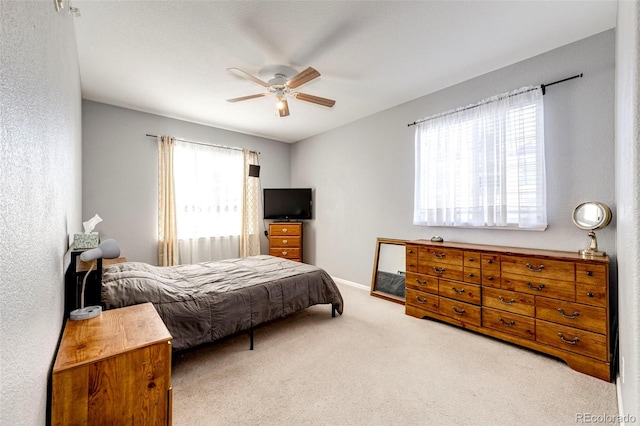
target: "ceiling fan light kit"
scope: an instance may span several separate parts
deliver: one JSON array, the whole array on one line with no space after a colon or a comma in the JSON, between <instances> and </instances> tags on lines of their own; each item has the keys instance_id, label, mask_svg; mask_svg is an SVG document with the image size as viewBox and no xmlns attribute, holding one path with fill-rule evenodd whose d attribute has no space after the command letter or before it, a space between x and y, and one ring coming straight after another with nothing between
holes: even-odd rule
<instances>
[{"instance_id":1,"label":"ceiling fan light kit","mask_svg":"<svg viewBox=\"0 0 640 426\"><path fill-rule=\"evenodd\" d=\"M273 95L276 97L276 109L279 117L285 117L290 115L290 113L286 96L291 96L300 100L331 108L335 105L335 100L320 97L293 91L298 87L321 76L320 72L311 67L310 66L287 81L286 75L280 73L276 73L273 78L266 82L244 71L237 68L228 68L228 71L247 79L267 88L267 92L235 98L226 100L232 103Z\"/></svg>"}]
</instances>

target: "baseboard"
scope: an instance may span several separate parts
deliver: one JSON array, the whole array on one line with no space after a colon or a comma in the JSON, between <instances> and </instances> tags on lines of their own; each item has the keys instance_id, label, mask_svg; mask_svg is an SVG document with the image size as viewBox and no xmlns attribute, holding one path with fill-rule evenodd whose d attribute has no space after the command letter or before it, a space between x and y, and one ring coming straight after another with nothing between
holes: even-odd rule
<instances>
[{"instance_id":1,"label":"baseboard","mask_svg":"<svg viewBox=\"0 0 640 426\"><path fill-rule=\"evenodd\" d=\"M363 290L369 291L371 289L367 286L350 281L335 277L331 278L337 283L346 285L354 287Z\"/></svg>"},{"instance_id":2,"label":"baseboard","mask_svg":"<svg viewBox=\"0 0 640 426\"><path fill-rule=\"evenodd\" d=\"M621 426L625 426L627 424L624 422L625 410L624 412L623 401L621 391L621 379L619 371L616 376L616 393L618 404L618 413L620 417L620 424Z\"/></svg>"}]
</instances>

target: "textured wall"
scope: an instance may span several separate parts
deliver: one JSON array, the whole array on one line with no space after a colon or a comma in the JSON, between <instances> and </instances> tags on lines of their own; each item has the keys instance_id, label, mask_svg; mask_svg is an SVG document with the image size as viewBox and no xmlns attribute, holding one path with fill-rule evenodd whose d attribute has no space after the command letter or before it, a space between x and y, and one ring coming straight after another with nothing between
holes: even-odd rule
<instances>
[{"instance_id":1,"label":"textured wall","mask_svg":"<svg viewBox=\"0 0 640 426\"><path fill-rule=\"evenodd\" d=\"M586 200L598 200L610 205L615 215L614 184L613 109L614 97L614 34L611 30L481 76L295 144L291 149L292 185L316 187L316 220L311 224L313 231L306 234L305 249L311 262L327 269L331 275L369 286L370 282L376 237L414 239L442 235L444 240L576 251L587 247L589 242L586 232L575 227L571 219L573 208ZM583 72L585 77L549 87L545 96L545 136L547 175L548 228L545 232L440 228L413 226L414 150L414 128L406 124L423 117L473 103L493 95L529 85L551 82ZM600 249L615 254L615 219L609 227L597 232Z\"/></svg>"},{"instance_id":2,"label":"textured wall","mask_svg":"<svg viewBox=\"0 0 640 426\"><path fill-rule=\"evenodd\" d=\"M0 64L1 133L0 148L0 425L44 425L46 420L47 400L47 383L62 325L63 311L63 258L68 245L68 235L80 229L81 115L80 81L72 16L56 13L52 1L12 1L0 0L0 49L2 60Z\"/></svg>"},{"instance_id":3,"label":"textured wall","mask_svg":"<svg viewBox=\"0 0 640 426\"><path fill-rule=\"evenodd\" d=\"M290 145L285 143L202 125L85 100L82 107L83 117L83 214L84 221L97 213L104 220L96 228L103 238L114 238L120 243L123 256L131 260L157 264L157 173L157 142L145 134L166 134L185 139L251 149L260 152L261 180L263 187L289 187L289 157ZM266 238L261 234L262 252L266 254L268 245Z\"/></svg>"},{"instance_id":4,"label":"textured wall","mask_svg":"<svg viewBox=\"0 0 640 426\"><path fill-rule=\"evenodd\" d=\"M616 30L616 119L615 125L616 137L616 197L618 209L618 230L617 247L618 259L619 325L620 380L618 384L622 397L620 402L622 414L634 415L636 419L640 419L640 71L640 3L627 1L619 2L618 23Z\"/></svg>"}]
</instances>

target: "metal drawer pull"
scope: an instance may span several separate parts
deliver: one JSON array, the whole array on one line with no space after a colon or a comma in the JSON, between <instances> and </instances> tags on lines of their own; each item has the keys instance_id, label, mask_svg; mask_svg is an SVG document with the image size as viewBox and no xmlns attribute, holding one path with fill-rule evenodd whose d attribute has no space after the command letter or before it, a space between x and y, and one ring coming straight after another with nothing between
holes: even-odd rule
<instances>
[{"instance_id":1,"label":"metal drawer pull","mask_svg":"<svg viewBox=\"0 0 640 426\"><path fill-rule=\"evenodd\" d=\"M540 272L544 269L544 265L540 264L537 268L532 266L531 264L527 263L525 266L531 271L536 272Z\"/></svg>"},{"instance_id":2,"label":"metal drawer pull","mask_svg":"<svg viewBox=\"0 0 640 426\"><path fill-rule=\"evenodd\" d=\"M418 296L416 296L416 300L420 303L423 304L427 302L427 298L423 299Z\"/></svg>"},{"instance_id":3,"label":"metal drawer pull","mask_svg":"<svg viewBox=\"0 0 640 426\"><path fill-rule=\"evenodd\" d=\"M440 253L432 252L433 256L439 259L443 259L445 257L446 253L442 252Z\"/></svg>"},{"instance_id":4,"label":"metal drawer pull","mask_svg":"<svg viewBox=\"0 0 640 426\"><path fill-rule=\"evenodd\" d=\"M589 276L594 276L594 272L590 271L588 271L585 273Z\"/></svg>"},{"instance_id":5,"label":"metal drawer pull","mask_svg":"<svg viewBox=\"0 0 640 426\"><path fill-rule=\"evenodd\" d=\"M501 296L499 296L498 299L503 303L509 305L513 304L515 301L515 299L510 299L509 301L505 301L505 299Z\"/></svg>"},{"instance_id":6,"label":"metal drawer pull","mask_svg":"<svg viewBox=\"0 0 640 426\"><path fill-rule=\"evenodd\" d=\"M421 281L418 279L416 279L417 284L421 286L425 286L426 285L426 281L427 280Z\"/></svg>"},{"instance_id":7,"label":"metal drawer pull","mask_svg":"<svg viewBox=\"0 0 640 426\"><path fill-rule=\"evenodd\" d=\"M488 276L487 279L488 281L492 281L494 279L493 276Z\"/></svg>"},{"instance_id":8,"label":"metal drawer pull","mask_svg":"<svg viewBox=\"0 0 640 426\"><path fill-rule=\"evenodd\" d=\"M288 229L287 228L283 228L282 231L282 232L286 232L284 233L288 232Z\"/></svg>"},{"instance_id":9,"label":"metal drawer pull","mask_svg":"<svg viewBox=\"0 0 640 426\"><path fill-rule=\"evenodd\" d=\"M473 273L469 273L468 276L470 277L474 277L474 274Z\"/></svg>"},{"instance_id":10,"label":"metal drawer pull","mask_svg":"<svg viewBox=\"0 0 640 426\"><path fill-rule=\"evenodd\" d=\"M446 269L444 268L438 268L434 266L433 269L437 274L442 274L444 273Z\"/></svg>"},{"instance_id":11,"label":"metal drawer pull","mask_svg":"<svg viewBox=\"0 0 640 426\"><path fill-rule=\"evenodd\" d=\"M587 296L591 298L595 297L594 293L592 292L587 292Z\"/></svg>"},{"instance_id":12,"label":"metal drawer pull","mask_svg":"<svg viewBox=\"0 0 640 426\"><path fill-rule=\"evenodd\" d=\"M468 259L470 262L474 262L472 261L476 260L472 257Z\"/></svg>"},{"instance_id":13,"label":"metal drawer pull","mask_svg":"<svg viewBox=\"0 0 640 426\"><path fill-rule=\"evenodd\" d=\"M282 239L283 244L287 244L288 240L284 239L283 241Z\"/></svg>"},{"instance_id":14,"label":"metal drawer pull","mask_svg":"<svg viewBox=\"0 0 640 426\"><path fill-rule=\"evenodd\" d=\"M565 314L563 309L562 308L558 308L557 311L564 317L570 319L574 319L579 316L579 312L573 312L571 315L567 315Z\"/></svg>"},{"instance_id":15,"label":"metal drawer pull","mask_svg":"<svg viewBox=\"0 0 640 426\"><path fill-rule=\"evenodd\" d=\"M287 255L287 251L282 251L282 255L286 256Z\"/></svg>"},{"instance_id":16,"label":"metal drawer pull","mask_svg":"<svg viewBox=\"0 0 640 426\"><path fill-rule=\"evenodd\" d=\"M575 337L571 340L566 340L563 334L562 333L558 333L558 335L562 341L568 344L575 345L578 341L579 343L579 338L577 337Z\"/></svg>"},{"instance_id":17,"label":"metal drawer pull","mask_svg":"<svg viewBox=\"0 0 640 426\"><path fill-rule=\"evenodd\" d=\"M487 260L488 265L489 264L493 264L493 260L492 259L488 259L490 260Z\"/></svg>"},{"instance_id":18,"label":"metal drawer pull","mask_svg":"<svg viewBox=\"0 0 640 426\"><path fill-rule=\"evenodd\" d=\"M409 254L413 254L414 253L412 249L409 249L408 252Z\"/></svg>"},{"instance_id":19,"label":"metal drawer pull","mask_svg":"<svg viewBox=\"0 0 640 426\"><path fill-rule=\"evenodd\" d=\"M541 291L546 286L543 284L541 284L536 287L535 287L529 282L526 283L527 287L528 287L534 290Z\"/></svg>"},{"instance_id":20,"label":"metal drawer pull","mask_svg":"<svg viewBox=\"0 0 640 426\"><path fill-rule=\"evenodd\" d=\"M506 327L511 327L515 325L515 321L511 321L508 323L507 323L502 319L504 318L499 318L499 322L503 325L508 326Z\"/></svg>"},{"instance_id":21,"label":"metal drawer pull","mask_svg":"<svg viewBox=\"0 0 640 426\"><path fill-rule=\"evenodd\" d=\"M465 291L465 290L463 287L461 290L457 290L456 287L452 287L452 289L455 293L459 295L464 293Z\"/></svg>"},{"instance_id":22,"label":"metal drawer pull","mask_svg":"<svg viewBox=\"0 0 640 426\"><path fill-rule=\"evenodd\" d=\"M463 315L465 313L465 309L461 309L460 312L455 306L453 307L452 308L454 312L455 313L459 315Z\"/></svg>"}]
</instances>

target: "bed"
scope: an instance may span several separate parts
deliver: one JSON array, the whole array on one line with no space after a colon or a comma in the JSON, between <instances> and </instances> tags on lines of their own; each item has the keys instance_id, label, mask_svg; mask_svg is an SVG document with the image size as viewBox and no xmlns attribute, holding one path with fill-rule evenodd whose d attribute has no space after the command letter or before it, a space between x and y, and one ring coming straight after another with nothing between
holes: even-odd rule
<instances>
[{"instance_id":1,"label":"bed","mask_svg":"<svg viewBox=\"0 0 640 426\"><path fill-rule=\"evenodd\" d=\"M167 267L159 267L139 262L116 263L103 269L101 296L103 305L108 309L147 302L152 302L172 335L174 352L202 345L242 331L248 331L251 337L251 348L253 348L253 328L260 324L283 317L317 304L330 304L333 317L336 312L342 314L343 300L340 292L332 278L322 269L315 266L266 255Z\"/></svg>"}]
</instances>

